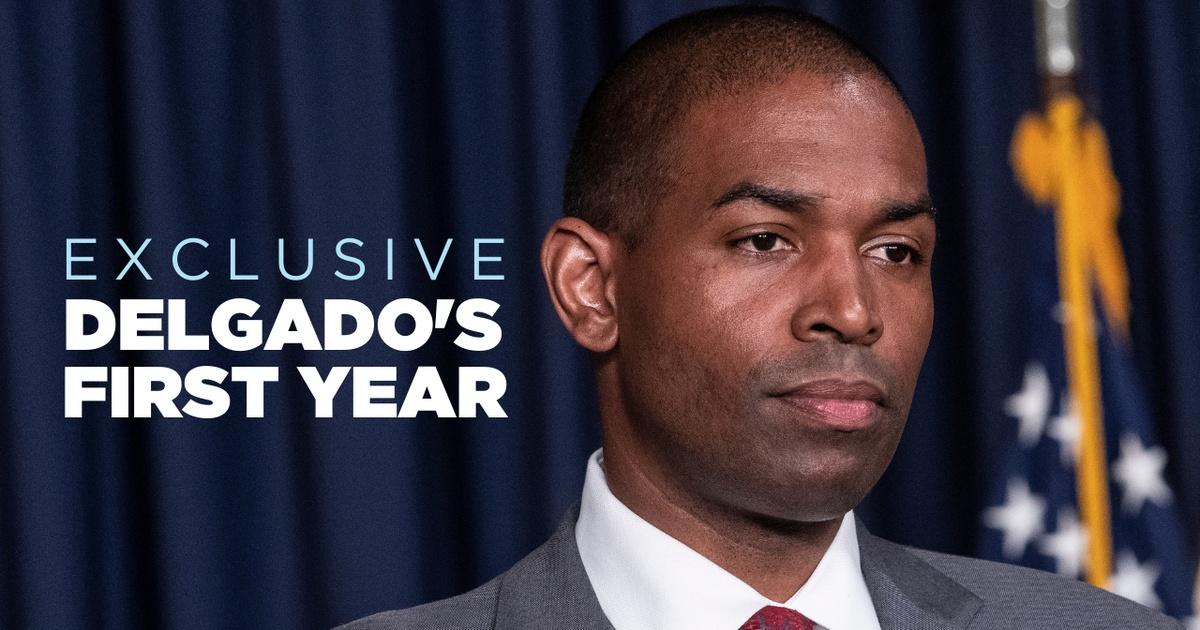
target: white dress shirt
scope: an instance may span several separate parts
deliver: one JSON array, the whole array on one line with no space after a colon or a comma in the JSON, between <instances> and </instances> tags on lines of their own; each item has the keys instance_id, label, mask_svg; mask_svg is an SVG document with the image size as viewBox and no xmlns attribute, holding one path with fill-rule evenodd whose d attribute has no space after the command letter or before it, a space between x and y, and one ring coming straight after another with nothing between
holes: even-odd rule
<instances>
[{"instance_id":1,"label":"white dress shirt","mask_svg":"<svg viewBox=\"0 0 1200 630\"><path fill-rule=\"evenodd\" d=\"M859 551L853 513L847 512L834 539L807 582L785 602L773 602L727 571L638 516L613 495L607 483L599 449L589 459L575 534L582 562L603 611L616 630L737 630L763 606L774 605L796 610L825 630L878 630L880 626L860 568Z\"/></svg>"}]
</instances>

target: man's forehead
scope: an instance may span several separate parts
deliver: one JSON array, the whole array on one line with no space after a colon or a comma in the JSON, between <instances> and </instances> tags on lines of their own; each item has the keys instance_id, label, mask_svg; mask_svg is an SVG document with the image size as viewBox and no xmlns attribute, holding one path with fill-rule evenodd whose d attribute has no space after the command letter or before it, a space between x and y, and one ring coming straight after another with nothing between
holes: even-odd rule
<instances>
[{"instance_id":1,"label":"man's forehead","mask_svg":"<svg viewBox=\"0 0 1200 630\"><path fill-rule=\"evenodd\" d=\"M851 115L858 115L873 119L889 116L911 119L907 106L895 90L879 78L850 73L830 74L795 69L771 80L734 82L726 89L692 103L683 117L684 121L696 125L712 124L727 112L753 109L765 118L779 118L778 123L791 119L835 119Z\"/></svg>"},{"instance_id":2,"label":"man's forehead","mask_svg":"<svg viewBox=\"0 0 1200 630\"><path fill-rule=\"evenodd\" d=\"M683 157L705 160L731 159L769 162L784 157L794 158L809 154L820 160L828 160L840 151L847 160L873 151L886 161L901 162L903 167L924 171L924 149L915 123L903 102L888 89L872 79L834 79L807 73L794 73L784 82L763 85L698 103L681 119L673 142Z\"/></svg>"},{"instance_id":3,"label":"man's forehead","mask_svg":"<svg viewBox=\"0 0 1200 630\"><path fill-rule=\"evenodd\" d=\"M802 160L806 155L822 161L832 157L848 163L873 160L881 164L893 163L902 168L918 170L924 179L924 150L916 124L902 102L881 85L872 86L870 80L844 80L840 82L806 73L801 73L784 83L759 86L754 90L699 104L684 121L677 138L681 149L697 152L692 157L709 161L763 162L747 166L766 167L779 160Z\"/></svg>"}]
</instances>

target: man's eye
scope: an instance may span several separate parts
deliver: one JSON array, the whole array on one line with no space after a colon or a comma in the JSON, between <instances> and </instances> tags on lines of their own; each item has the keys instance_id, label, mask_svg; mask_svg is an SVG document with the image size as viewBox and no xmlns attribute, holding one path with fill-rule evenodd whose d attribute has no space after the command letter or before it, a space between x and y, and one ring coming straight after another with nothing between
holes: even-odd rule
<instances>
[{"instance_id":1,"label":"man's eye","mask_svg":"<svg viewBox=\"0 0 1200 630\"><path fill-rule=\"evenodd\" d=\"M773 233L765 232L752 235L734 242L738 247L754 252L765 252L774 251L782 248L786 244L780 236Z\"/></svg>"},{"instance_id":2,"label":"man's eye","mask_svg":"<svg viewBox=\"0 0 1200 630\"><path fill-rule=\"evenodd\" d=\"M915 249L907 245L899 244L889 244L876 247L871 250L873 256L894 264L918 264L921 260L921 256Z\"/></svg>"}]
</instances>

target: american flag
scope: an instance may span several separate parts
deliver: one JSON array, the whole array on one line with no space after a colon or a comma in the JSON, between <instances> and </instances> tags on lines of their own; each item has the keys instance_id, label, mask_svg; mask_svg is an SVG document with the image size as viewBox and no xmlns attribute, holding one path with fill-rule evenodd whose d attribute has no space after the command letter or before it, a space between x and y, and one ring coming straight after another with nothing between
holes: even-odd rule
<instances>
[{"instance_id":1,"label":"american flag","mask_svg":"<svg viewBox=\"0 0 1200 630\"><path fill-rule=\"evenodd\" d=\"M991 488L981 519L981 550L983 557L1055 572L1068 577L1083 579L1200 628L1193 614L1196 563L1167 478L1168 452L1159 440L1151 408L1139 379L1121 321L1110 312L1124 296L1099 295L1088 273L1086 308L1072 308L1063 287L1064 242L1061 198L1035 192L1030 193L1052 211L1043 215L1045 229L1040 242L1035 243L1038 273L1027 283L1028 295L1024 296L1025 365L1015 370L1002 413L1009 418L999 466L988 481ZM1104 450L1092 463L1098 483L1091 509L1081 506L1081 447L1087 440L1087 426L1075 395L1071 348L1068 342L1070 318L1091 317L1085 341L1091 344L1098 373L1099 431L1095 444ZM1034 150L1049 149L1061 127L1054 129L1049 114L1045 120L1033 120ZM1015 165L1025 185L1029 176L1021 168L1072 169L1070 158L1065 162ZM1016 147L1023 140L1020 126L1014 148L1014 161L1031 146ZM1115 206L1106 227L1115 243ZM1102 167L1110 178L1106 143L1102 143ZM1088 216L1106 220L1101 208ZM1124 272L1117 242L1117 263Z\"/></svg>"}]
</instances>

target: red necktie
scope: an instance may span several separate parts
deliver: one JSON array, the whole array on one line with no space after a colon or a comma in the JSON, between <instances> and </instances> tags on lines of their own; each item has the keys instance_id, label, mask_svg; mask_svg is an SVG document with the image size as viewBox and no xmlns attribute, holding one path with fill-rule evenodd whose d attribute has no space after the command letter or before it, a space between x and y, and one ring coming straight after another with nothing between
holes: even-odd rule
<instances>
[{"instance_id":1,"label":"red necktie","mask_svg":"<svg viewBox=\"0 0 1200 630\"><path fill-rule=\"evenodd\" d=\"M810 620L800 613L790 609L776 606L766 606L761 609L742 625L738 630L814 630L814 622Z\"/></svg>"}]
</instances>

